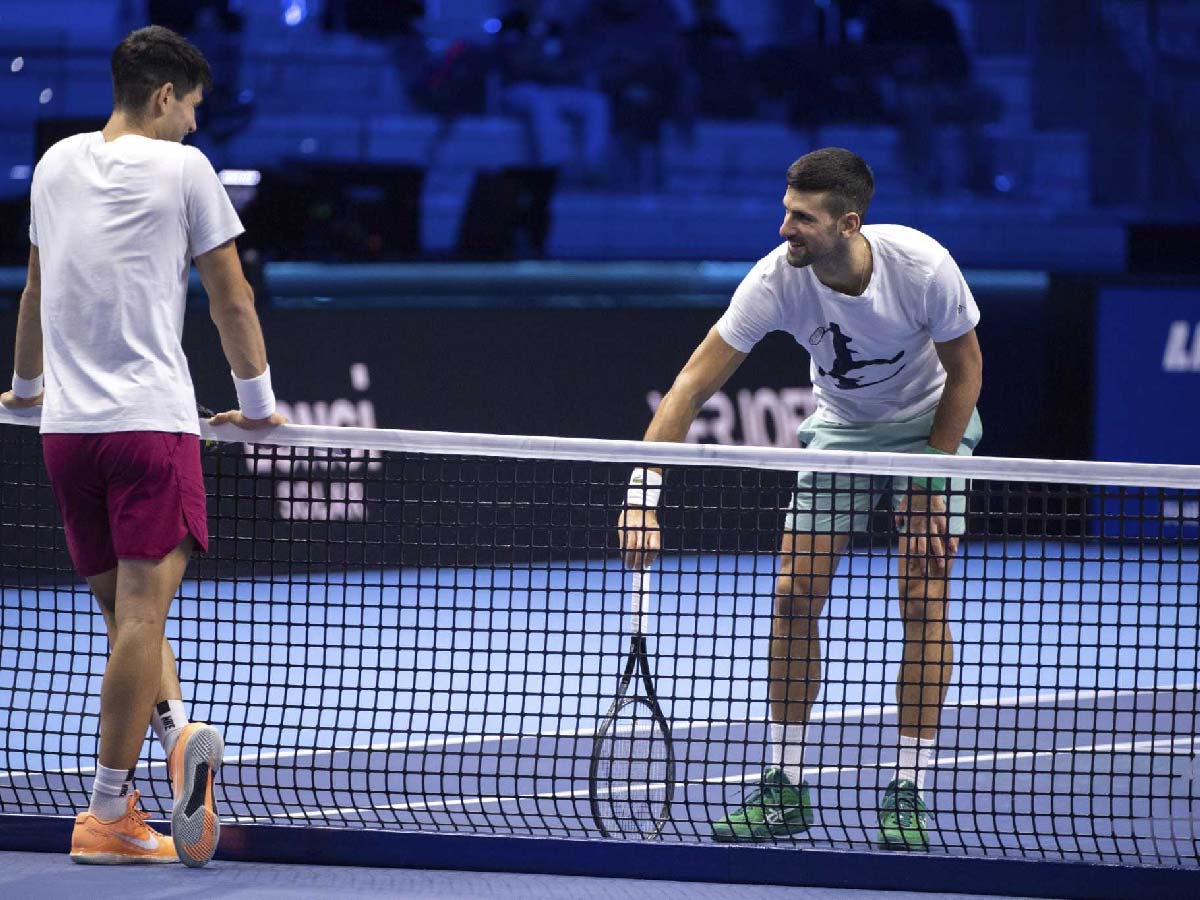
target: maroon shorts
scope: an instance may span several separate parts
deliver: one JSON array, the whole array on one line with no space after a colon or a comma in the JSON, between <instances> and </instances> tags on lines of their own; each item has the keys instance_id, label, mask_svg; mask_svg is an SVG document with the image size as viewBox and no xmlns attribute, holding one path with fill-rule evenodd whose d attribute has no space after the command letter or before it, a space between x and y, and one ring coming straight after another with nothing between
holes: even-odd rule
<instances>
[{"instance_id":1,"label":"maroon shorts","mask_svg":"<svg viewBox=\"0 0 1200 900\"><path fill-rule=\"evenodd\" d=\"M156 432L119 432L103 434L43 434L43 455L64 526L70 555L78 572L86 578L114 568L120 558L161 560L189 534L203 551L208 547L205 493L201 467L198 435Z\"/></svg>"}]
</instances>

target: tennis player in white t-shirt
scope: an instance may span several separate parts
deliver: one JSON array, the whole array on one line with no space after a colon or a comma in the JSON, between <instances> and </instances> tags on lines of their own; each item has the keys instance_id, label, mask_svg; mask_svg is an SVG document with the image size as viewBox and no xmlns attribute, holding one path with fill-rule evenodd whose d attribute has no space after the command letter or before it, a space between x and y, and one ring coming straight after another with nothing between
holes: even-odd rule
<instances>
[{"instance_id":1,"label":"tennis player in white t-shirt","mask_svg":"<svg viewBox=\"0 0 1200 900\"><path fill-rule=\"evenodd\" d=\"M31 192L30 260L18 318L13 389L0 397L10 409L42 405L43 452L74 565L95 595L107 627L111 651L101 690L99 756L90 807L76 819L70 856L78 862L176 862L202 866L213 854L220 834L212 783L224 749L221 734L209 724L188 722L171 647L164 637L164 622L193 548L207 549L208 539L196 400L181 340L190 263L196 261L235 382L241 407L212 419L254 429L279 425L260 325L233 241L244 230L213 168L199 150L179 143L195 129L195 111L211 81L209 66L197 49L171 30L152 26L129 34L112 53L114 111L103 131L72 136L48 149L35 170ZM174 794L171 841L149 828L139 808L131 780L149 724L167 753Z\"/></svg>"},{"instance_id":2,"label":"tennis player in white t-shirt","mask_svg":"<svg viewBox=\"0 0 1200 900\"><path fill-rule=\"evenodd\" d=\"M800 443L811 448L969 455L983 434L975 407L982 381L982 358L974 329L980 314L964 278L947 250L930 237L904 226L862 224L875 187L866 162L846 149L827 148L803 156L788 169L781 245L758 262L742 282L725 312L687 362L657 410L644 438L649 441L682 441L703 403L724 384L759 340L772 331L788 332L808 352L817 411L799 427ZM964 485L955 481L801 473L785 526L776 583L769 684L771 765L741 806L713 825L713 837L722 841L760 841L801 834L814 822L813 804L802 774L806 725L822 684L822 649L818 623L839 560L854 534L868 528L871 511L889 491L900 532L900 609L904 627L903 661L896 690L900 717L898 767L880 802L878 842L885 847L923 849L929 841L922 791L931 761L941 707L953 671L954 645L946 611L949 574L965 523ZM656 509L661 473L635 470L620 528L626 565L639 569L651 563L660 546Z\"/></svg>"}]
</instances>

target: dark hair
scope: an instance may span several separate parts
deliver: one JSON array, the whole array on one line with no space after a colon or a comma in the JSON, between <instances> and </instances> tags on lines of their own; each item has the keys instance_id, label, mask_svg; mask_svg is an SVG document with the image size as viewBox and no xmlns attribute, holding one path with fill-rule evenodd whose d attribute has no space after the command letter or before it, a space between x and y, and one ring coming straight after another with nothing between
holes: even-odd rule
<instances>
[{"instance_id":1,"label":"dark hair","mask_svg":"<svg viewBox=\"0 0 1200 900\"><path fill-rule=\"evenodd\" d=\"M840 216L851 211L857 212L864 221L874 192L874 182L871 170L863 159L850 151L833 147L816 150L800 157L787 170L787 186L797 191L813 193L828 192L828 208L833 215Z\"/></svg>"},{"instance_id":2,"label":"dark hair","mask_svg":"<svg viewBox=\"0 0 1200 900\"><path fill-rule=\"evenodd\" d=\"M192 44L174 31L161 26L149 26L134 31L127 35L114 50L111 59L111 67L115 108L139 113L154 92L164 84L172 83L178 98L188 94L201 85L208 91L212 84L211 68L201 52Z\"/></svg>"}]
</instances>

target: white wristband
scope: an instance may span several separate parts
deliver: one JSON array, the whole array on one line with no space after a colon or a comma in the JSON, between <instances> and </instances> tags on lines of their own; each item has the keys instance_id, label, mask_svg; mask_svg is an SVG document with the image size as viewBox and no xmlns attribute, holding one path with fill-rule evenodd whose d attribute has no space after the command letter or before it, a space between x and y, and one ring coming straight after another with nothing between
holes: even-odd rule
<instances>
[{"instance_id":1,"label":"white wristband","mask_svg":"<svg viewBox=\"0 0 1200 900\"><path fill-rule=\"evenodd\" d=\"M267 419L276 411L276 402L271 382L269 365L260 375L249 379L242 379L231 372L235 386L241 411L247 419Z\"/></svg>"},{"instance_id":2,"label":"white wristband","mask_svg":"<svg viewBox=\"0 0 1200 900\"><path fill-rule=\"evenodd\" d=\"M44 376L40 374L36 377L32 379L26 379L21 377L14 372L12 383L12 390L15 396L20 399L32 399L43 393L44 389Z\"/></svg>"},{"instance_id":3,"label":"white wristband","mask_svg":"<svg viewBox=\"0 0 1200 900\"><path fill-rule=\"evenodd\" d=\"M656 508L659 504L663 479L659 472L644 468L636 468L631 475L626 498L626 505L632 507L643 507Z\"/></svg>"}]
</instances>

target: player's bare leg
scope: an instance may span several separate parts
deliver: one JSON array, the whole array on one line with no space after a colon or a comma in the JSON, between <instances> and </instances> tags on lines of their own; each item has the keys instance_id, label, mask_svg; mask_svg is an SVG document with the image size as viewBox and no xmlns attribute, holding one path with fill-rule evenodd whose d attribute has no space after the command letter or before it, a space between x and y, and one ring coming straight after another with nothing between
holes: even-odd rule
<instances>
[{"instance_id":1,"label":"player's bare leg","mask_svg":"<svg viewBox=\"0 0 1200 900\"><path fill-rule=\"evenodd\" d=\"M115 570L93 577L93 588L109 629L110 654L102 685L100 745L96 777L90 809L77 817L72 836L72 858L79 862L174 862L178 858L171 841L147 826L137 805L138 793L131 788L132 778L150 720L155 697L162 688L163 651L165 619L185 571L192 540L188 537L161 560L120 560Z\"/></svg>"},{"instance_id":2,"label":"player's bare leg","mask_svg":"<svg viewBox=\"0 0 1200 900\"><path fill-rule=\"evenodd\" d=\"M939 558L907 556L909 538L902 538L900 546L901 572L899 587L901 616L904 628L904 653L897 689L897 700L900 711L900 734L930 741L936 737L942 706L952 677L954 664L954 638L947 614L950 572L953 565L953 555Z\"/></svg>"},{"instance_id":3,"label":"player's bare leg","mask_svg":"<svg viewBox=\"0 0 1200 900\"><path fill-rule=\"evenodd\" d=\"M933 755L940 715L954 668L954 640L948 617L949 580L958 540L948 536L936 543L916 534L905 534L900 541L900 609L904 630L903 660L896 691L899 714L899 749L898 772L886 791L880 807L880 844L893 849L924 849L928 846L927 809L921 793Z\"/></svg>"},{"instance_id":4,"label":"player's bare leg","mask_svg":"<svg viewBox=\"0 0 1200 900\"><path fill-rule=\"evenodd\" d=\"M821 689L823 674L823 656L819 623L837 564L849 543L849 535L785 534L781 545L779 573L775 585L770 668L771 722L777 725L803 729ZM797 751L796 759L799 766L800 755Z\"/></svg>"},{"instance_id":5,"label":"player's bare leg","mask_svg":"<svg viewBox=\"0 0 1200 900\"><path fill-rule=\"evenodd\" d=\"M165 619L182 580L193 541L187 536L180 545L160 560L120 560L116 572L116 594L110 630L110 655L102 686L101 713L100 762L104 766L130 768L136 765L150 720L154 704L163 687ZM172 665L168 683L174 693L179 690L171 653Z\"/></svg>"},{"instance_id":6,"label":"player's bare leg","mask_svg":"<svg viewBox=\"0 0 1200 900\"><path fill-rule=\"evenodd\" d=\"M115 613L117 586L117 569L115 568L99 575L89 577L87 581L104 619L110 648L114 645L116 635L116 626ZM155 704L171 700L179 700L183 697L178 677L176 657L169 641L164 636L161 647L161 669L159 687L155 700Z\"/></svg>"},{"instance_id":7,"label":"player's bare leg","mask_svg":"<svg viewBox=\"0 0 1200 900\"><path fill-rule=\"evenodd\" d=\"M803 759L805 730L810 712L820 693L822 682L822 651L819 621L836 567L849 542L849 535L788 533L783 538L775 587L772 627L769 691L771 703L769 742L773 756L760 785L748 794L741 807L713 825L714 839L722 841L759 841L802 834L813 822L813 811L807 785L803 781Z\"/></svg>"}]
</instances>

